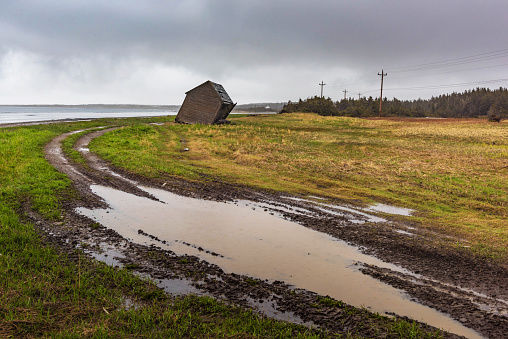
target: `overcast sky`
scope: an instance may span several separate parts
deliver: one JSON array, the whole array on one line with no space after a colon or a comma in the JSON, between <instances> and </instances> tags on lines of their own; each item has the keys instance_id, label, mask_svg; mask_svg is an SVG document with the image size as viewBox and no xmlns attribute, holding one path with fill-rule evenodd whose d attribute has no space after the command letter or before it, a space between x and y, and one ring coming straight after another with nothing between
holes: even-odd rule
<instances>
[{"instance_id":1,"label":"overcast sky","mask_svg":"<svg viewBox=\"0 0 508 339\"><path fill-rule=\"evenodd\" d=\"M319 82L324 81L324 95L335 100L343 98L345 89L348 97L368 96L379 97L381 69L388 74L384 79L384 96L389 98L416 99L478 87L508 87L508 71L508 0L335 0L180 0L0 0L0 104L82 104L86 103L151 104L182 104L186 91L208 80L221 83L234 101L243 103L297 100L320 94Z\"/></svg>"}]
</instances>

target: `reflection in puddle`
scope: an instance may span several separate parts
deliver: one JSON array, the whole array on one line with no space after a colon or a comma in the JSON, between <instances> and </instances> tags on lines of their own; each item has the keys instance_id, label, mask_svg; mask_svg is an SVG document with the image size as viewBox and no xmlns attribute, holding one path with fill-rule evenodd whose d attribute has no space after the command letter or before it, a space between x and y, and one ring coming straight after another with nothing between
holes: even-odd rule
<instances>
[{"instance_id":1,"label":"reflection in puddle","mask_svg":"<svg viewBox=\"0 0 508 339\"><path fill-rule=\"evenodd\" d=\"M176 195L166 191L144 187L140 187L162 202L136 196L109 188L94 185L91 190L106 201L111 208L92 210L80 207L78 211L137 243L152 244L171 250L180 255L187 254L194 255L219 266L225 271L248 275L262 279L281 280L292 285L335 298L358 307L363 306L380 313L391 312L425 322L437 327L473 338L478 336L475 332L464 327L443 314L425 306L410 301L405 293L359 272L357 263L365 263L398 271L405 270L361 253L355 248L330 236L274 216L260 209L228 203L200 200ZM200 247L219 253L224 257L215 256L198 249ZM157 241L143 234L148 234L160 239ZM183 243L192 244L198 248L188 246Z\"/></svg>"}]
</instances>

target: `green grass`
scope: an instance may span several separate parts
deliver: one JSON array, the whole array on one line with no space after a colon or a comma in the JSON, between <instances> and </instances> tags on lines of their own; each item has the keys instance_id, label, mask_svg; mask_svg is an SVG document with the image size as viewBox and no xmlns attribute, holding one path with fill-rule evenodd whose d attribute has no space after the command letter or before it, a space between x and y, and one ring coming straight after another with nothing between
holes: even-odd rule
<instances>
[{"instance_id":1,"label":"green grass","mask_svg":"<svg viewBox=\"0 0 508 339\"><path fill-rule=\"evenodd\" d=\"M229 182L259 188L308 195L324 196L348 203L364 205L379 202L415 209L420 226L471 241L471 250L482 248L478 253L492 258L506 259L508 255L508 162L508 125L469 120L388 121L335 117L322 117L311 114L286 114L260 117L233 118L235 124L214 126L167 124L163 126L139 126L127 127L110 133L92 142L91 148L113 164L139 174L155 178L163 178L170 175L196 180L213 177ZM190 151L182 152L185 147Z\"/></svg>"},{"instance_id":2,"label":"green grass","mask_svg":"<svg viewBox=\"0 0 508 339\"><path fill-rule=\"evenodd\" d=\"M335 307L344 308L345 306L345 305L342 301L338 301L333 299L329 297L318 297L317 299L319 304L324 306Z\"/></svg>"}]
</instances>

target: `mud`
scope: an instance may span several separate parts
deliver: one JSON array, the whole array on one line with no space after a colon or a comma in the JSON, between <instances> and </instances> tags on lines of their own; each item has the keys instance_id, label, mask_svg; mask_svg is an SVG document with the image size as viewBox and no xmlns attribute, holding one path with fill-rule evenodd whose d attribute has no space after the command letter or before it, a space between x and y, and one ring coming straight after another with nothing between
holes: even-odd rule
<instances>
[{"instance_id":1,"label":"mud","mask_svg":"<svg viewBox=\"0 0 508 339\"><path fill-rule=\"evenodd\" d=\"M363 252L406 269L400 271L362 263L361 272L406 292L413 300L447 314L458 322L488 338L501 338L508 333L508 268L504 263L491 262L453 246L456 241L399 221L383 213L384 222L373 222L366 216L350 210L337 210L335 214L327 212L331 207L324 208L323 204L340 206L340 201L311 202L308 197L294 197L273 192L261 192L242 187L233 186L208 178L206 184L184 181L169 176L159 180L150 180L113 168L88 152L83 152L89 161L87 167L69 163L60 150L60 142L67 136L63 135L46 146L46 157L55 167L70 177L80 194L79 198L70 198L65 202L66 214L64 222L51 224L26 209L28 214L51 241L71 254L77 247L96 257L102 252L114 251L110 263L132 267L141 274L145 274L170 286L172 281L185 279L192 281L192 286L202 292L233 303L265 312L269 315L287 316L289 320L310 324L338 334L355 333L368 337L383 337L387 334L375 332L384 320L367 316L365 310L357 310L342 303L323 303L323 297L313 292L297 288L281 281L256 279L247 276L225 272L217 265L201 259L196 255L179 255L171 251L156 243L145 245L132 242L117 233L76 212L76 207L107 208L106 203L91 191L90 185L102 185L152 199L158 199L138 188L135 182L144 186L162 189L184 196L216 201L249 201L259 204L269 203L282 208L275 211L286 219L359 247ZM87 141L109 130L90 133L77 143L76 149L86 149ZM462 333L473 338L474 332ZM312 212L302 214L299 209ZM450 333L447 337L458 337Z\"/></svg>"}]
</instances>

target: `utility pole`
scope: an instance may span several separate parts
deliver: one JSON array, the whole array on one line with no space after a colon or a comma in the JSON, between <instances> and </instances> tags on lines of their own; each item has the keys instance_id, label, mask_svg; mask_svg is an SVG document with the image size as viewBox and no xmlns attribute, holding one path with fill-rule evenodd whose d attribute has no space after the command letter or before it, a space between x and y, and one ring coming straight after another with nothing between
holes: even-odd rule
<instances>
[{"instance_id":1,"label":"utility pole","mask_svg":"<svg viewBox=\"0 0 508 339\"><path fill-rule=\"evenodd\" d=\"M319 84L321 87L321 98L323 98L323 89L324 85L326 85L323 81Z\"/></svg>"},{"instance_id":2,"label":"utility pole","mask_svg":"<svg viewBox=\"0 0 508 339\"><path fill-rule=\"evenodd\" d=\"M387 73L384 73L384 71L382 68L382 72L377 74L381 76L381 89L380 100L379 117L381 117L382 107L383 88L383 84L384 76L387 76Z\"/></svg>"},{"instance_id":3,"label":"utility pole","mask_svg":"<svg viewBox=\"0 0 508 339\"><path fill-rule=\"evenodd\" d=\"M358 93L359 99L360 101L362 93Z\"/></svg>"},{"instance_id":4,"label":"utility pole","mask_svg":"<svg viewBox=\"0 0 508 339\"><path fill-rule=\"evenodd\" d=\"M342 91L344 92L344 99L346 99L346 95L348 91L346 90Z\"/></svg>"}]
</instances>

